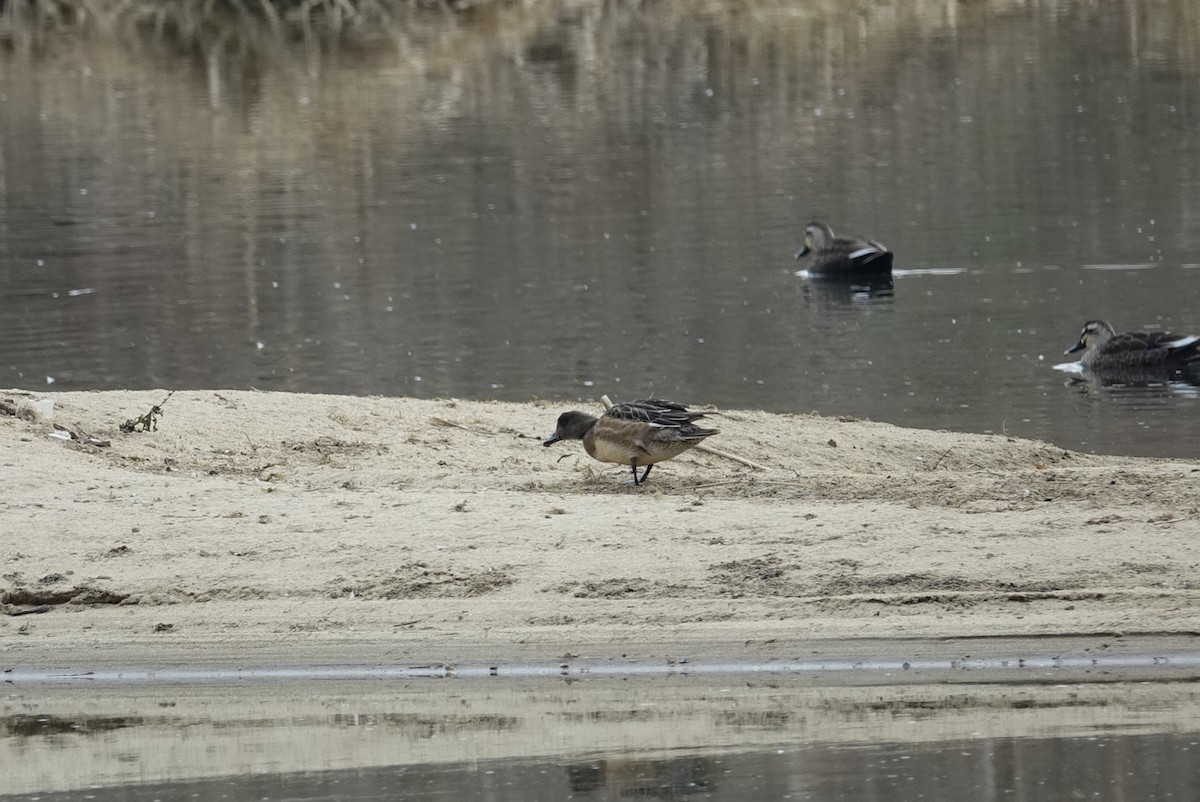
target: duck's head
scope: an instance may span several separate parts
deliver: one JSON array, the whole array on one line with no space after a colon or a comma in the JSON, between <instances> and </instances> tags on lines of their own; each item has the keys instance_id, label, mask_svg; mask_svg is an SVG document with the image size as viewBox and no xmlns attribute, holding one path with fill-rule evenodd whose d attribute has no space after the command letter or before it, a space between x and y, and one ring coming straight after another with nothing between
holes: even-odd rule
<instances>
[{"instance_id":1,"label":"duck's head","mask_svg":"<svg viewBox=\"0 0 1200 802\"><path fill-rule=\"evenodd\" d=\"M1101 320L1091 320L1085 324L1080 334L1078 342L1063 352L1068 355L1086 349L1094 348L1106 342L1115 336L1115 330L1108 322Z\"/></svg>"},{"instance_id":2,"label":"duck's head","mask_svg":"<svg viewBox=\"0 0 1200 802\"><path fill-rule=\"evenodd\" d=\"M543 445L548 447L562 440L582 440L597 422L597 418L580 411L570 411L561 414L558 419L555 432L544 441Z\"/></svg>"},{"instance_id":3,"label":"duck's head","mask_svg":"<svg viewBox=\"0 0 1200 802\"><path fill-rule=\"evenodd\" d=\"M815 221L809 223L805 229L805 238L804 243L796 253L794 258L798 260L812 252L822 250L834 237L832 230L824 223Z\"/></svg>"}]
</instances>

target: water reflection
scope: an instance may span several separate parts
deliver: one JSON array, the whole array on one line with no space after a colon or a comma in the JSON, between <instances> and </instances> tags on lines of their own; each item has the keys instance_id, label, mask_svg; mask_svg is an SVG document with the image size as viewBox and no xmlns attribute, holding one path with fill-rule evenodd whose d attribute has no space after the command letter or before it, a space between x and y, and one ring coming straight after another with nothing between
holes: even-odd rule
<instances>
[{"instance_id":1,"label":"water reflection","mask_svg":"<svg viewBox=\"0 0 1200 802\"><path fill-rule=\"evenodd\" d=\"M1127 396L1132 395L1132 391L1153 391L1144 395L1160 395L1163 391L1188 397L1195 396L1200 385L1200 376L1195 368L1184 368L1177 370L1141 368L1110 368L1102 370L1081 368L1077 371L1073 370L1063 371L1073 374L1068 379L1069 384L1084 391L1096 392L1104 390L1113 391L1128 390Z\"/></svg>"},{"instance_id":2,"label":"water reflection","mask_svg":"<svg viewBox=\"0 0 1200 802\"><path fill-rule=\"evenodd\" d=\"M894 282L890 274L880 277L865 277L858 279L843 279L823 277L809 279L803 286L803 294L806 301L813 306L822 307L855 306L882 306L890 304L894 297Z\"/></svg>"},{"instance_id":3,"label":"water reflection","mask_svg":"<svg viewBox=\"0 0 1200 802\"><path fill-rule=\"evenodd\" d=\"M570 791L574 794L582 794L584 798L629 797L667 799L678 799L702 793L708 798L721 791L716 777L723 772L718 766L719 761L709 757L690 757L667 760L643 760L620 757L606 757L563 766Z\"/></svg>"},{"instance_id":4,"label":"water reflection","mask_svg":"<svg viewBox=\"0 0 1200 802\"><path fill-rule=\"evenodd\" d=\"M1066 799L1195 799L1200 792L1200 779L1195 754L1200 744L1196 733L1177 735L1100 734L1084 737L1014 739L985 737L953 742L794 746L714 752L653 759L621 754L594 756L581 760L516 759L378 767L355 770L314 771L86 788L86 799L124 801L175 799L252 800L363 800L385 798L413 800L543 800L580 799L601 801L634 798L673 800L697 799L896 800L993 800L1015 798L1036 802L1059 802ZM79 798L79 792L39 792L21 796L0 795L0 799L36 799L42 802Z\"/></svg>"},{"instance_id":5,"label":"water reflection","mask_svg":"<svg viewBox=\"0 0 1200 802\"><path fill-rule=\"evenodd\" d=\"M1153 454L1192 454L1174 433L1190 402L1133 421L1114 409L1105 427L1081 427L1074 399L1044 360L1089 317L1188 331L1200 328L1188 291L1200 244L1199 196L1200 12L1191 0L1119 0L1101 12L1077 2L894 1L849 8L842 3L581 4L561 13L537 5L394 20L335 46L238 36L188 39L122 30L123 40L50 34L0 51L0 384L61 389L121 387L228 387L508 399L659 395L697 403L853 415L904 424L1043 437L1068 447ZM902 267L893 294L813 285L791 276L799 227L814 216L886 241Z\"/></svg>"},{"instance_id":6,"label":"water reflection","mask_svg":"<svg viewBox=\"0 0 1200 802\"><path fill-rule=\"evenodd\" d=\"M596 800L626 797L762 799L803 791L821 798L861 799L864 788L913 787L930 794L939 780L978 792L944 799L991 798L1021 787L1031 800L1059 800L1072 786L1129 791L1153 769L1176 798L1192 799L1200 776L1183 768L1196 749L1200 696L1191 682L1123 682L1106 671L1101 682L1061 684L1064 675L1049 673L1055 684L838 685L798 675L551 680L289 681L183 684L176 682L55 685L10 683L0 709L0 758L7 769L0 799L74 799L82 788L95 799L366 799L388 794L417 799L561 799L574 792ZM1100 767L1120 764L1123 770L1106 773Z\"/></svg>"}]
</instances>

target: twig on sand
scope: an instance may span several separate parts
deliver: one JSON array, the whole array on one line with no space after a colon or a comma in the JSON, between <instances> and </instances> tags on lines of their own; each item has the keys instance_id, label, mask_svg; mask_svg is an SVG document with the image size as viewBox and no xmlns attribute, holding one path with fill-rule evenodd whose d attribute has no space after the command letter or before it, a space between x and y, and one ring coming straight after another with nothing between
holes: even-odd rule
<instances>
[{"instance_id":1,"label":"twig on sand","mask_svg":"<svg viewBox=\"0 0 1200 802\"><path fill-rule=\"evenodd\" d=\"M494 435L498 434L497 431L480 428L470 427L460 423L435 416L430 418L430 422L435 426L454 428L477 434Z\"/></svg>"},{"instance_id":2,"label":"twig on sand","mask_svg":"<svg viewBox=\"0 0 1200 802\"><path fill-rule=\"evenodd\" d=\"M1195 520L1198 516L1194 514L1189 514L1173 518L1160 520L1151 521L1151 523L1160 526L1166 526L1190 520Z\"/></svg>"},{"instance_id":3,"label":"twig on sand","mask_svg":"<svg viewBox=\"0 0 1200 802\"><path fill-rule=\"evenodd\" d=\"M717 456L748 466L757 470L767 471L769 469L765 466L754 462L750 460L712 447L702 443L696 446L696 449Z\"/></svg>"},{"instance_id":4,"label":"twig on sand","mask_svg":"<svg viewBox=\"0 0 1200 802\"><path fill-rule=\"evenodd\" d=\"M757 470L768 470L767 467L740 456L714 448L703 443L699 443L694 448L699 451L701 451L751 467ZM601 396L600 400L606 410L614 405L611 399L606 394Z\"/></svg>"},{"instance_id":5,"label":"twig on sand","mask_svg":"<svg viewBox=\"0 0 1200 802\"><path fill-rule=\"evenodd\" d=\"M949 454L953 447L951 447L942 452L934 463L928 469L929 471L933 471L937 469L948 454Z\"/></svg>"}]
</instances>

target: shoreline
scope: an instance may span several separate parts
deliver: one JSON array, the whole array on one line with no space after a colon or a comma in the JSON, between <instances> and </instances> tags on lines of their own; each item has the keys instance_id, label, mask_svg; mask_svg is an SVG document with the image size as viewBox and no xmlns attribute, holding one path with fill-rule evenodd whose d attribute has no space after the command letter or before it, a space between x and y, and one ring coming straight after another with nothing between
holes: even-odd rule
<instances>
[{"instance_id":1,"label":"shoreline","mask_svg":"<svg viewBox=\"0 0 1200 802\"><path fill-rule=\"evenodd\" d=\"M810 641L785 648L773 644L742 650L736 646L692 643L685 646L727 653L717 657L688 650L683 644L668 649L668 656L613 656L619 649L602 649L595 656L568 653L551 660L480 661L472 662L392 662L358 654L355 661L285 664L246 655L235 663L187 664L161 656L123 664L107 658L99 662L72 666L5 668L5 683L23 690L58 690L78 686L94 687L181 686L308 684L438 680L513 682L560 679L572 681L688 678L699 682L784 680L812 687L899 687L937 685L949 687L984 683L1015 686L1048 682L1087 684L1192 682L1200 673L1200 635L1184 636L1091 634L1030 639L997 637L904 640Z\"/></svg>"}]
</instances>

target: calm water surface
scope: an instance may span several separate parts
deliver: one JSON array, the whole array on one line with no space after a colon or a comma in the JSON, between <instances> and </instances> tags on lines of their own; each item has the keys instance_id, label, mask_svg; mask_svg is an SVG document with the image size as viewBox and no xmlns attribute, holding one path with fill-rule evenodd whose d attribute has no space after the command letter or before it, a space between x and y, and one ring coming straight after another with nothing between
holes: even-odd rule
<instances>
[{"instance_id":1,"label":"calm water surface","mask_svg":"<svg viewBox=\"0 0 1200 802\"><path fill-rule=\"evenodd\" d=\"M480 14L414 37L385 36L322 55L228 49L201 59L159 43L62 36L0 54L0 386L55 389L230 388L505 399L663 396L693 403L860 416L903 425L1007 433L1095 452L1195 457L1200 388L1184 380L1120 387L1073 381L1052 368L1088 318L1107 317L1119 328L1200 332L1200 7L1191 0L1115 0L1111 3L900 1L865 4L600 4L556 12L543 4ZM880 239L897 252L895 287L872 291L805 280L790 257L809 218Z\"/></svg>"}]
</instances>

